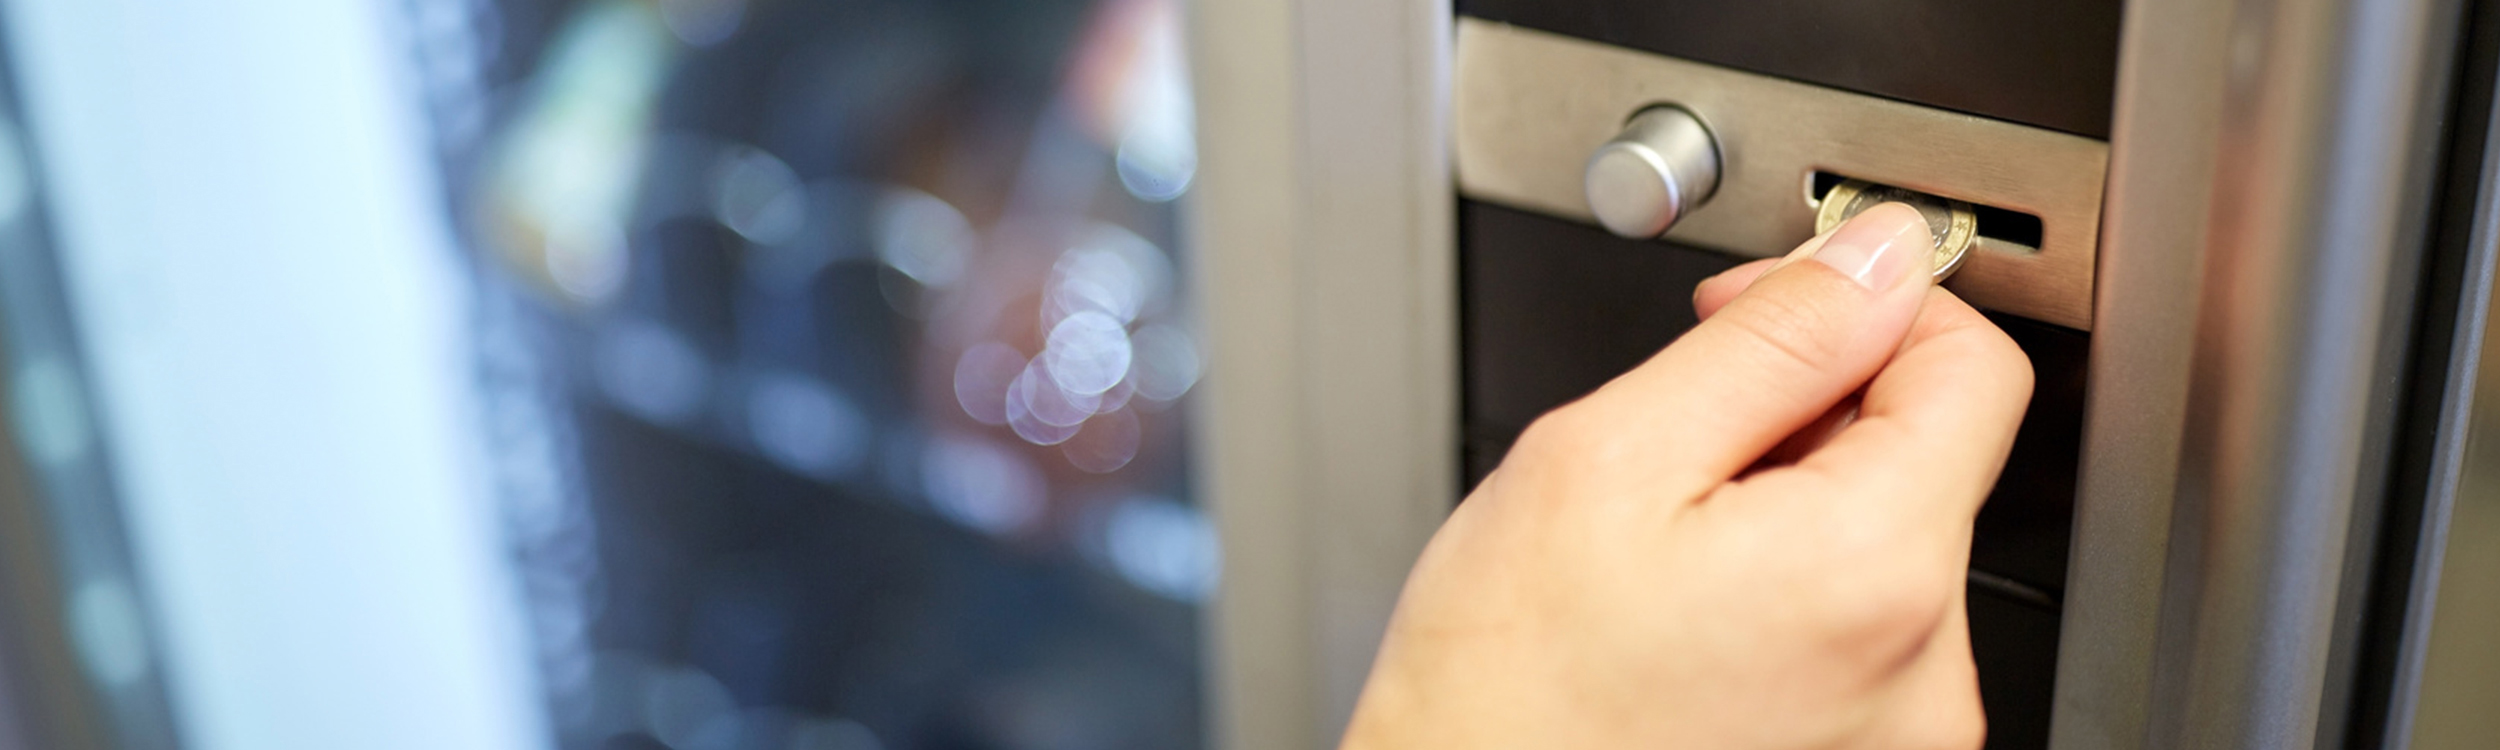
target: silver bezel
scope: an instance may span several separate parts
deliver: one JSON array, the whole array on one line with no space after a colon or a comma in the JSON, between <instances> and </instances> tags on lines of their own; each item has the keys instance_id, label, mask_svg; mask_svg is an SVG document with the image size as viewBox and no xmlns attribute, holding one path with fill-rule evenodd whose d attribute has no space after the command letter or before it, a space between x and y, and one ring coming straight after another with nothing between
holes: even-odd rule
<instances>
[{"instance_id":1,"label":"silver bezel","mask_svg":"<svg viewBox=\"0 0 2500 750\"><path fill-rule=\"evenodd\" d=\"M1208 616L1212 747L1248 750L1334 746L1354 703L1409 567L1459 496L1455 221L1445 126L1451 7L1443 0L1204 0L1189 5L1200 117L1201 177L1193 201L1197 293L1205 309L1208 370L1198 403L1199 485L1218 522L1226 557L1222 590Z\"/></svg>"}]
</instances>

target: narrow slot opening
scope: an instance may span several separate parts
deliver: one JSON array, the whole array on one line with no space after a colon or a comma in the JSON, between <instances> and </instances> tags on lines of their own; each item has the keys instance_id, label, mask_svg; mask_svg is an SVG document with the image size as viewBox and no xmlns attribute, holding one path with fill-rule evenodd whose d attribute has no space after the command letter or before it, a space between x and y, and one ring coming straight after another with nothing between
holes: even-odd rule
<instances>
[{"instance_id":1,"label":"narrow slot opening","mask_svg":"<svg viewBox=\"0 0 2500 750\"><path fill-rule=\"evenodd\" d=\"M2036 252L2043 240L2043 223L2036 215L1977 203L1973 203L1976 233L1981 237L2024 250ZM1841 183L1851 178L1818 170L1810 174L1807 186L1808 206L1819 208L1822 199Z\"/></svg>"},{"instance_id":2,"label":"narrow slot opening","mask_svg":"<svg viewBox=\"0 0 2500 750\"><path fill-rule=\"evenodd\" d=\"M1827 172L1815 171L1810 175L1808 201L1809 205L1819 207L1821 200L1847 178Z\"/></svg>"},{"instance_id":3,"label":"narrow slot opening","mask_svg":"<svg viewBox=\"0 0 2500 750\"><path fill-rule=\"evenodd\" d=\"M1976 217L1976 232L1982 237L2036 251L2043 241L2043 224L2039 218L2030 214L1973 203Z\"/></svg>"}]
</instances>

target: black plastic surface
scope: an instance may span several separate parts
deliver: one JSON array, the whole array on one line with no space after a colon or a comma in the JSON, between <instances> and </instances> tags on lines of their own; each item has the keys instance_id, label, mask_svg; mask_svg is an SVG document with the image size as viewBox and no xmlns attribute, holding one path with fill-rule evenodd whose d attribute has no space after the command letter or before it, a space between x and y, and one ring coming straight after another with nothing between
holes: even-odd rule
<instances>
[{"instance_id":1,"label":"black plastic surface","mask_svg":"<svg viewBox=\"0 0 2500 750\"><path fill-rule=\"evenodd\" d=\"M1982 703L1989 722L1985 750L2039 750L2047 747L2054 691L2060 622L2057 614L1973 588L1969 592L1968 607L1973 653L1979 675Z\"/></svg>"},{"instance_id":2,"label":"black plastic surface","mask_svg":"<svg viewBox=\"0 0 2500 750\"><path fill-rule=\"evenodd\" d=\"M1698 61L2106 139L2111 116L2122 2L2117 0L1565 0L1457 0L1459 13Z\"/></svg>"}]
</instances>

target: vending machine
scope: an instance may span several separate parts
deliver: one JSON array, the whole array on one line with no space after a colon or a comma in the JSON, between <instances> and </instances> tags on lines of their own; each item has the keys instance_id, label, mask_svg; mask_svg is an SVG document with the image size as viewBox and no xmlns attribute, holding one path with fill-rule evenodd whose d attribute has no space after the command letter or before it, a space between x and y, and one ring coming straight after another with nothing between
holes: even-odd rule
<instances>
[{"instance_id":1,"label":"vending machine","mask_svg":"<svg viewBox=\"0 0 2500 750\"><path fill-rule=\"evenodd\" d=\"M2492 12L2478 3L2240 2L1678 2L1461 0L1456 3L1202 5L1207 79L1267 85L1206 89L1204 227L1213 351L1260 351L1210 370L1211 498L1233 548L1301 544L1300 564L1231 573L1218 614L1225 665L1292 652L1300 672L1217 673L1234 747L1321 742L1343 718L1399 569L1435 519L1494 467L1528 423L1638 364L1696 323L1686 299L1698 281L1746 260L1783 254L1870 194L1936 207L1970 248L1942 286L1986 312L2030 357L2038 384L2008 465L1978 519L1966 586L1990 748L2285 747L2468 747L2488 736L2489 679L2469 665L2489 629L2487 506L2476 393L2491 280ZM1299 140L1255 141L1253 123L1288 123ZM1354 446L1398 459L1379 464L1346 457ZM1293 300L1287 320L1260 317L1275 300ZM1318 699L1277 699L1287 683Z\"/></svg>"}]
</instances>

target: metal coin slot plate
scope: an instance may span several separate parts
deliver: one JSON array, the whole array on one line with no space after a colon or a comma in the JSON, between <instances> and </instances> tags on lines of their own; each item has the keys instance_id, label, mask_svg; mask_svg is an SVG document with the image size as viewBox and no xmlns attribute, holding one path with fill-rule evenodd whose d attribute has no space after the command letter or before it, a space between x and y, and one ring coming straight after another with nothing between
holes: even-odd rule
<instances>
[{"instance_id":1,"label":"metal coin slot plate","mask_svg":"<svg viewBox=\"0 0 2500 750\"><path fill-rule=\"evenodd\" d=\"M1458 187L1468 197L1594 224L1584 193L1583 169L1590 154L1617 134L1630 115L1655 104L1677 104L1696 114L1717 139L1723 164L1716 194L1673 227L1666 240L1752 257L1777 257L1814 234L1813 175L1832 173L2030 215L2041 222L2038 248L1984 236L1947 286L1975 305L2082 330L2090 329L2099 212L2109 147L2092 139L1720 68L1471 18L1459 20L1455 51L1452 131Z\"/></svg>"}]
</instances>

